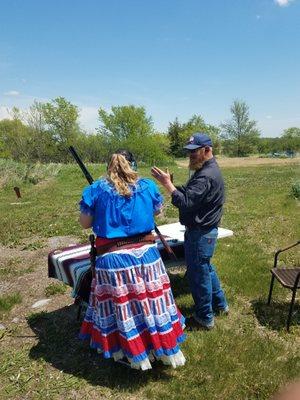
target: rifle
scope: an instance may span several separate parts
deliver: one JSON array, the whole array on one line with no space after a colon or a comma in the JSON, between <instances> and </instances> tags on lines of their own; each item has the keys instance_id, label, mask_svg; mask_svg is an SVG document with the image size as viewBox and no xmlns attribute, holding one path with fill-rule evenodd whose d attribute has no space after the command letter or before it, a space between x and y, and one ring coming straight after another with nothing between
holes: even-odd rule
<instances>
[{"instance_id":1,"label":"rifle","mask_svg":"<svg viewBox=\"0 0 300 400\"><path fill-rule=\"evenodd\" d=\"M94 181L94 180L90 174L79 156L73 146L71 146L70 145L69 150L75 160L79 166L85 177L89 183L91 185Z\"/></svg>"},{"instance_id":2,"label":"rifle","mask_svg":"<svg viewBox=\"0 0 300 400\"><path fill-rule=\"evenodd\" d=\"M85 177L89 183L89 184L93 184L94 180L89 172L81 159L73 146L69 146L69 150L75 160L79 166ZM154 228L156 233L164 247L169 257L175 261L177 261L177 258L171 247L169 245L159 230L156 224Z\"/></svg>"}]
</instances>

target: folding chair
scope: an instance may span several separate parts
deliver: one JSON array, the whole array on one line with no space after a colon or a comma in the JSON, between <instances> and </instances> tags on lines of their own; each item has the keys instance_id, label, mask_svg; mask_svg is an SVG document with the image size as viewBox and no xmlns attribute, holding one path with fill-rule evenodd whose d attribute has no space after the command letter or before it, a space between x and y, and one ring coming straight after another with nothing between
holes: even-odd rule
<instances>
[{"instance_id":1,"label":"folding chair","mask_svg":"<svg viewBox=\"0 0 300 400\"><path fill-rule=\"evenodd\" d=\"M82 278L79 286L77 292L74 303L78 306L77 317L77 321L79 321L81 316L82 308L88 306L91 289L92 280L95 276L95 269L97 253L95 242L95 237L92 233L90 236L89 234L89 239L91 247L89 251L91 268L86 272Z\"/></svg>"},{"instance_id":2,"label":"folding chair","mask_svg":"<svg viewBox=\"0 0 300 400\"><path fill-rule=\"evenodd\" d=\"M268 299L268 305L270 305L272 294L275 277L282 286L291 290L292 291L292 295L287 322L287 331L289 331L291 319L297 291L300 287L300 267L292 268L284 267L278 268L277 264L278 262L278 258L279 254L300 244L300 241L299 241L283 249L279 250L275 253L274 262L274 267L270 271L272 275L271 280Z\"/></svg>"}]
</instances>

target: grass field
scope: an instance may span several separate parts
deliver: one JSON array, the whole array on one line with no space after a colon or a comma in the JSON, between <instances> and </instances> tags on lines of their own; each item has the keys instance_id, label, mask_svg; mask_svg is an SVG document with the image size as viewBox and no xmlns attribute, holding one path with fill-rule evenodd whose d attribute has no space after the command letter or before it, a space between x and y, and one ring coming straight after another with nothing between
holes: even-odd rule
<instances>
[{"instance_id":1,"label":"grass field","mask_svg":"<svg viewBox=\"0 0 300 400\"><path fill-rule=\"evenodd\" d=\"M70 296L70 289L47 277L47 254L51 249L67 244L86 240L88 233L79 228L77 205L82 188L87 184L75 165L61 166L53 176L34 185L27 181L21 187L22 199L17 201L11 186L7 184L0 193L0 319L4 329L0 329L0 399L183 399L266 400L282 385L300 377L300 318L299 295L289 335L285 330L290 293L276 285L271 308L266 303L274 251L299 239L299 201L291 196L291 184L299 178L299 165L296 160L268 165L250 164L241 168L239 164L220 160L227 187L227 200L222 226L234 230L234 236L219 241L214 260L229 301L231 311L229 316L218 316L215 330L208 332L188 332L187 339L182 347L187 359L186 367L173 370L158 364L151 371L144 373L130 370L109 360L105 360L76 339L80 324L76 320L76 310ZM184 315L189 316L192 311L192 301L183 272L171 271L170 276L177 303ZM157 220L158 224L176 221L178 217L167 196L164 215ZM173 170L176 184L187 180L187 170L182 161ZM296 249L281 257L284 262L299 264L299 253ZM30 306L44 297L50 300L44 308L36 310ZM104 166L93 165L90 170L95 178L104 173ZM149 169L140 169L141 175L149 175Z\"/></svg>"}]
</instances>

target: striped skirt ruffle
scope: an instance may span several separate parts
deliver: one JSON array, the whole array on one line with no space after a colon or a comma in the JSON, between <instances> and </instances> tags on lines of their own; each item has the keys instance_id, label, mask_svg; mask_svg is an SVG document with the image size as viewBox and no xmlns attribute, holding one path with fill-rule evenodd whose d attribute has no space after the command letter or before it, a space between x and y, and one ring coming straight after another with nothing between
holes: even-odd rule
<instances>
[{"instance_id":1,"label":"striped skirt ruffle","mask_svg":"<svg viewBox=\"0 0 300 400\"><path fill-rule=\"evenodd\" d=\"M108 253L98 257L96 263L96 276L92 283L92 288L89 303L80 333L80 339L89 339L91 347L99 350L105 358L114 358L116 361L126 357L133 368L145 370L151 368L150 360L159 359L164 363L176 367L185 364L185 359L178 345L186 339L183 332L184 320L175 303L170 286L170 282L156 245L146 245L138 248L121 250L116 252Z\"/></svg>"}]
</instances>

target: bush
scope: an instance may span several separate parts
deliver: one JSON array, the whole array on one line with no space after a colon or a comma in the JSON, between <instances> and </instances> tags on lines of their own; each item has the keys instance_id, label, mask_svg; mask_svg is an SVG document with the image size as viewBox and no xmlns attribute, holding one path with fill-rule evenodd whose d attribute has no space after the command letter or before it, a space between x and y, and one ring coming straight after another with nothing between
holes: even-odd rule
<instances>
[{"instance_id":1,"label":"bush","mask_svg":"<svg viewBox=\"0 0 300 400\"><path fill-rule=\"evenodd\" d=\"M110 152L112 152L119 148L125 148L131 151L134 155L139 165L143 164L144 165L170 165L174 163L173 158L167 155L168 140L167 136L158 134L152 134L154 135L149 135L142 138L132 138L121 141L114 143L113 147Z\"/></svg>"},{"instance_id":2,"label":"bush","mask_svg":"<svg viewBox=\"0 0 300 400\"><path fill-rule=\"evenodd\" d=\"M0 187L13 186L17 186L21 184L27 183L36 184L48 178L56 176L61 169L61 165L52 163L48 164L34 163L36 164L27 164L19 162L14 161L9 159L0 159Z\"/></svg>"},{"instance_id":3,"label":"bush","mask_svg":"<svg viewBox=\"0 0 300 400\"><path fill-rule=\"evenodd\" d=\"M300 197L300 181L298 181L292 184L292 195L297 199L299 199Z\"/></svg>"}]
</instances>

